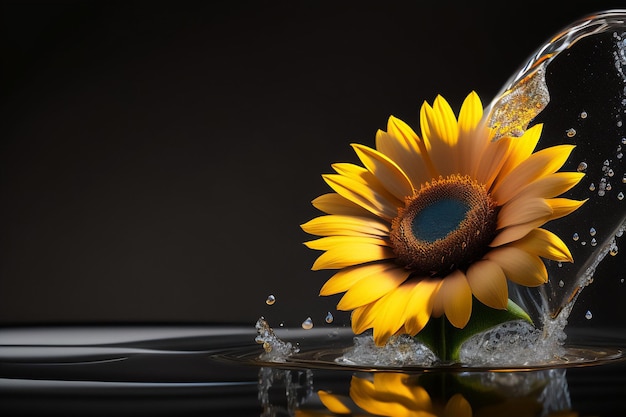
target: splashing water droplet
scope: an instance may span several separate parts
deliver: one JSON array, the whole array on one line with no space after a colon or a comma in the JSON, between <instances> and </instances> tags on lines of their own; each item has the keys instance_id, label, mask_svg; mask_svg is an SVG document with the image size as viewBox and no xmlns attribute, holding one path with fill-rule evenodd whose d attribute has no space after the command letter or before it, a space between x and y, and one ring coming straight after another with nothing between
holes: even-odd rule
<instances>
[{"instance_id":1,"label":"splashing water droplet","mask_svg":"<svg viewBox=\"0 0 626 417\"><path fill-rule=\"evenodd\" d=\"M617 246L616 244L612 244L609 250L609 254L612 256L616 256L617 255L619 251Z\"/></svg>"},{"instance_id":2,"label":"splashing water droplet","mask_svg":"<svg viewBox=\"0 0 626 417\"><path fill-rule=\"evenodd\" d=\"M330 324L331 323L333 322L334 318L331 312L328 312L325 318L325 322Z\"/></svg>"},{"instance_id":3,"label":"splashing water droplet","mask_svg":"<svg viewBox=\"0 0 626 417\"><path fill-rule=\"evenodd\" d=\"M270 294L265 301L267 305L272 305L274 304L276 300L275 296Z\"/></svg>"},{"instance_id":4,"label":"splashing water droplet","mask_svg":"<svg viewBox=\"0 0 626 417\"><path fill-rule=\"evenodd\" d=\"M586 119L588 117L588 113L586 111L582 111L580 114L580 118L582 119Z\"/></svg>"},{"instance_id":5,"label":"splashing water droplet","mask_svg":"<svg viewBox=\"0 0 626 417\"><path fill-rule=\"evenodd\" d=\"M591 312L591 311L588 310L585 314L585 318L588 320L590 320L593 316Z\"/></svg>"},{"instance_id":6,"label":"splashing water droplet","mask_svg":"<svg viewBox=\"0 0 626 417\"><path fill-rule=\"evenodd\" d=\"M590 228L589 233L591 236L595 236L597 232L595 228L591 227L593 228Z\"/></svg>"},{"instance_id":7,"label":"splashing water droplet","mask_svg":"<svg viewBox=\"0 0 626 417\"><path fill-rule=\"evenodd\" d=\"M596 246L597 244L597 242L595 238L592 238L590 243L592 247L593 246Z\"/></svg>"},{"instance_id":8,"label":"splashing water droplet","mask_svg":"<svg viewBox=\"0 0 626 417\"><path fill-rule=\"evenodd\" d=\"M578 233L574 233L572 237L572 238L574 241L578 241L579 240L579 236Z\"/></svg>"},{"instance_id":9,"label":"splashing water droplet","mask_svg":"<svg viewBox=\"0 0 626 417\"><path fill-rule=\"evenodd\" d=\"M303 321L301 325L303 329L308 330L313 328L313 322L310 316L305 321Z\"/></svg>"},{"instance_id":10,"label":"splashing water droplet","mask_svg":"<svg viewBox=\"0 0 626 417\"><path fill-rule=\"evenodd\" d=\"M621 192L617 195L618 200L623 200L624 198L624 194L625 193Z\"/></svg>"},{"instance_id":11,"label":"splashing water droplet","mask_svg":"<svg viewBox=\"0 0 626 417\"><path fill-rule=\"evenodd\" d=\"M591 191L595 191L596 188L594 183L591 183L589 187L590 192Z\"/></svg>"},{"instance_id":12,"label":"splashing water droplet","mask_svg":"<svg viewBox=\"0 0 626 417\"><path fill-rule=\"evenodd\" d=\"M562 280L560 280L558 284L560 288L561 286L561 289L564 285L564 281Z\"/></svg>"},{"instance_id":13,"label":"splashing water droplet","mask_svg":"<svg viewBox=\"0 0 626 417\"><path fill-rule=\"evenodd\" d=\"M588 166L589 165L585 162L584 161L580 162L577 168L578 173L579 172L582 172L586 170Z\"/></svg>"},{"instance_id":14,"label":"splashing water droplet","mask_svg":"<svg viewBox=\"0 0 626 417\"><path fill-rule=\"evenodd\" d=\"M576 134L576 130L572 128L571 128L566 131L567 136L570 137L570 138L575 136Z\"/></svg>"}]
</instances>

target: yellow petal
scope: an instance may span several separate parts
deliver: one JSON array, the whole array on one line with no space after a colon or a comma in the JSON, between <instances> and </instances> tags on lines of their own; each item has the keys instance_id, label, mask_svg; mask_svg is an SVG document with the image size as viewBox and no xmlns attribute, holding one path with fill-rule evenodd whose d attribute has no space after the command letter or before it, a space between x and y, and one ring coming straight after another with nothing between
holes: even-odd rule
<instances>
[{"instance_id":1,"label":"yellow petal","mask_svg":"<svg viewBox=\"0 0 626 417\"><path fill-rule=\"evenodd\" d=\"M526 130L522 136L517 138L513 137L511 138L511 146L505 162L501 168L499 180L506 177L511 171L530 156L536 147L541 135L543 124L536 124Z\"/></svg>"},{"instance_id":2,"label":"yellow petal","mask_svg":"<svg viewBox=\"0 0 626 417\"><path fill-rule=\"evenodd\" d=\"M507 246L491 250L483 257L492 261L500 266L509 280L516 283L524 286L533 287L541 285L547 282L548 276L546 268L544 263L538 256L512 246Z\"/></svg>"},{"instance_id":3,"label":"yellow petal","mask_svg":"<svg viewBox=\"0 0 626 417\"><path fill-rule=\"evenodd\" d=\"M559 237L545 229L537 228L531 231L523 238L510 245L538 256L555 261L566 262L574 262L571 253L566 245Z\"/></svg>"},{"instance_id":4,"label":"yellow petal","mask_svg":"<svg viewBox=\"0 0 626 417\"><path fill-rule=\"evenodd\" d=\"M364 244L369 244L383 246L390 246L390 242L385 239L374 237L350 236L329 236L306 242L304 242L304 245L311 249L318 250L332 250L338 248L343 245Z\"/></svg>"},{"instance_id":5,"label":"yellow petal","mask_svg":"<svg viewBox=\"0 0 626 417\"><path fill-rule=\"evenodd\" d=\"M412 291L411 297L408 302L406 308L406 319L405 324L406 332L411 335L415 335L421 331L428 322L430 318L432 310L434 296L442 282L440 279L429 279L423 278L414 287Z\"/></svg>"},{"instance_id":6,"label":"yellow petal","mask_svg":"<svg viewBox=\"0 0 626 417\"><path fill-rule=\"evenodd\" d=\"M482 260L474 263L467 269L467 280L473 294L479 301L488 306L495 309L506 309L508 301L508 289L505 275L501 267L497 264L489 260Z\"/></svg>"},{"instance_id":7,"label":"yellow petal","mask_svg":"<svg viewBox=\"0 0 626 417\"><path fill-rule=\"evenodd\" d=\"M384 345L391 336L404 324L405 316L405 308L412 292L412 286L406 285L400 285L398 288L388 293L373 304L372 312L370 313L374 315L373 328L373 336L376 345L380 346Z\"/></svg>"},{"instance_id":8,"label":"yellow petal","mask_svg":"<svg viewBox=\"0 0 626 417\"><path fill-rule=\"evenodd\" d=\"M386 295L391 291L395 291L408 277L411 272L404 268L397 266L392 263L380 264L386 267L378 273L365 276L348 289L337 305L337 309L347 311L373 302Z\"/></svg>"},{"instance_id":9,"label":"yellow petal","mask_svg":"<svg viewBox=\"0 0 626 417\"><path fill-rule=\"evenodd\" d=\"M497 223L497 229L501 229L507 227L531 222L538 219L542 219L551 216L553 211L550 205L542 198L519 198L521 199L516 199L503 206L498 214Z\"/></svg>"},{"instance_id":10,"label":"yellow petal","mask_svg":"<svg viewBox=\"0 0 626 417\"><path fill-rule=\"evenodd\" d=\"M395 254L391 248L377 245L358 243L345 244L327 251L318 257L312 266L312 270L331 269L338 269L359 264L387 259L394 258Z\"/></svg>"},{"instance_id":11,"label":"yellow petal","mask_svg":"<svg viewBox=\"0 0 626 417\"><path fill-rule=\"evenodd\" d=\"M503 204L507 202L521 190L526 185L546 175L556 172L566 161L574 148L574 145L557 145L534 153L516 167L505 177L500 182L496 183L492 191L492 195L499 204Z\"/></svg>"},{"instance_id":12,"label":"yellow petal","mask_svg":"<svg viewBox=\"0 0 626 417\"><path fill-rule=\"evenodd\" d=\"M496 178L505 160L506 155L509 151L511 142L509 138L503 138L496 142L489 142L482 154L478 159L478 163L474 171L475 178L489 189Z\"/></svg>"},{"instance_id":13,"label":"yellow petal","mask_svg":"<svg viewBox=\"0 0 626 417\"><path fill-rule=\"evenodd\" d=\"M374 306L373 303L354 309L351 315L351 325L352 329L355 334L359 334L372 327L372 324L374 320L374 315L372 314L372 310Z\"/></svg>"},{"instance_id":14,"label":"yellow petal","mask_svg":"<svg viewBox=\"0 0 626 417\"><path fill-rule=\"evenodd\" d=\"M331 295L347 291L350 288L355 284L362 279L372 275L375 276L385 272L389 267L388 263L383 262L381 263L373 263L344 268L336 273L325 283L320 291L320 295L325 296Z\"/></svg>"},{"instance_id":15,"label":"yellow petal","mask_svg":"<svg viewBox=\"0 0 626 417\"><path fill-rule=\"evenodd\" d=\"M473 413L470 403L464 398L462 394L456 393L447 402L443 412L443 417L472 417Z\"/></svg>"},{"instance_id":16,"label":"yellow petal","mask_svg":"<svg viewBox=\"0 0 626 417\"><path fill-rule=\"evenodd\" d=\"M483 107L480 99L478 95L475 91L472 91L465 99L460 109L458 121L458 127L460 132L472 132L481 120L483 115Z\"/></svg>"},{"instance_id":17,"label":"yellow petal","mask_svg":"<svg viewBox=\"0 0 626 417\"><path fill-rule=\"evenodd\" d=\"M389 133L379 130L376 135L376 149L395 162L407 176L412 184L419 188L419 185L428 181L432 178L428 172L426 163L423 159L418 144L420 140L414 132L408 126L405 128L411 131L406 133L407 136L396 137Z\"/></svg>"},{"instance_id":18,"label":"yellow petal","mask_svg":"<svg viewBox=\"0 0 626 417\"><path fill-rule=\"evenodd\" d=\"M580 201L563 198L554 198L546 200L546 201L550 206L553 211L552 215L549 218L549 220L557 219L568 215L575 211L583 205L588 199Z\"/></svg>"},{"instance_id":19,"label":"yellow petal","mask_svg":"<svg viewBox=\"0 0 626 417\"><path fill-rule=\"evenodd\" d=\"M437 297L441 298L445 314L452 325L458 328L463 328L467 323L471 315L472 307L472 292L466 277L461 271L456 270L443 279Z\"/></svg>"},{"instance_id":20,"label":"yellow petal","mask_svg":"<svg viewBox=\"0 0 626 417\"><path fill-rule=\"evenodd\" d=\"M431 146L427 138L423 137L421 140L410 127L403 121L394 117L390 117L388 120L387 129L388 133L399 139L402 138L413 147L416 146L427 170L429 179L436 177L435 171L429 154Z\"/></svg>"},{"instance_id":21,"label":"yellow petal","mask_svg":"<svg viewBox=\"0 0 626 417\"><path fill-rule=\"evenodd\" d=\"M401 204L399 201L391 199L386 195L371 184L364 184L351 178L337 174L327 174L322 176L327 184L338 194L378 216L388 219L394 218L397 214L397 209Z\"/></svg>"},{"instance_id":22,"label":"yellow petal","mask_svg":"<svg viewBox=\"0 0 626 417\"><path fill-rule=\"evenodd\" d=\"M362 216L369 217L374 215L356 204L348 200L336 193L327 193L316 198L312 201L312 205L319 210L328 214L334 214L354 216Z\"/></svg>"},{"instance_id":23,"label":"yellow petal","mask_svg":"<svg viewBox=\"0 0 626 417\"><path fill-rule=\"evenodd\" d=\"M338 414L350 414L351 410L342 402L339 396L335 395L323 390L319 390L317 393L319 398L322 403L327 409L333 413Z\"/></svg>"},{"instance_id":24,"label":"yellow petal","mask_svg":"<svg viewBox=\"0 0 626 417\"><path fill-rule=\"evenodd\" d=\"M500 230L494 239L489 245L491 247L495 247L510 243L522 238L528 234L532 230L544 224L549 219L549 215L544 217L539 218L529 222L508 227Z\"/></svg>"},{"instance_id":25,"label":"yellow petal","mask_svg":"<svg viewBox=\"0 0 626 417\"><path fill-rule=\"evenodd\" d=\"M354 216L340 215L325 215L314 218L300 226L306 232L313 235L322 236L344 235L349 236L380 236L385 237L389 235L390 229L389 224L371 218Z\"/></svg>"},{"instance_id":26,"label":"yellow petal","mask_svg":"<svg viewBox=\"0 0 626 417\"><path fill-rule=\"evenodd\" d=\"M368 184L368 176L371 181L372 175L366 168L351 163L342 162L338 163L333 163L331 166L335 172L344 176L351 178L360 182L364 184Z\"/></svg>"},{"instance_id":27,"label":"yellow petal","mask_svg":"<svg viewBox=\"0 0 626 417\"><path fill-rule=\"evenodd\" d=\"M555 197L567 191L576 185L585 175L584 173L574 172L559 172L543 177L524 187L513 199L522 198L528 198L535 197L550 198Z\"/></svg>"},{"instance_id":28,"label":"yellow petal","mask_svg":"<svg viewBox=\"0 0 626 417\"><path fill-rule=\"evenodd\" d=\"M432 107L426 103L422 104L420 115L420 121L423 137L428 139L431 146L429 154L434 166L437 175L447 176L459 172L459 156L456 147L458 139L458 124L455 116L451 108L445 99L441 96L437 96Z\"/></svg>"},{"instance_id":29,"label":"yellow petal","mask_svg":"<svg viewBox=\"0 0 626 417\"><path fill-rule=\"evenodd\" d=\"M360 160L369 171L378 179L385 189L393 195L400 201L404 201L407 196L412 195L413 191L413 186L406 175L396 163L383 154L366 146L358 144L351 144Z\"/></svg>"}]
</instances>

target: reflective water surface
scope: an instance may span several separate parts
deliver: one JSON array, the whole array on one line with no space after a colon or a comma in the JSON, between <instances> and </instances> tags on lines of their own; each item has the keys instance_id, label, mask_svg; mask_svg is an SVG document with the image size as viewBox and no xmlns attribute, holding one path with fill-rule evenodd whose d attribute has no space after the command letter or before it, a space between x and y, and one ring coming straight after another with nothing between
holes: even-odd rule
<instances>
[{"instance_id":1,"label":"reflective water surface","mask_svg":"<svg viewBox=\"0 0 626 417\"><path fill-rule=\"evenodd\" d=\"M39 415L90 416L132 415L277 416L333 415L326 405L343 404L354 415L380 415L380 407L389 410L413 410L411 415L444 415L445 408L459 403L472 410L473 415L541 416L556 415L589 416L626 416L626 360L616 359L579 366L508 372L447 371L423 372L413 368L404 371L369 372L364 369L328 367L317 364L263 362L260 358L264 351L255 341L256 331L253 326L69 326L8 328L0 330L0 413L9 416ZM285 329L277 330L277 335L308 351L307 347L325 346L329 349L344 347L351 337L349 329ZM574 335L572 341L616 340L616 334ZM610 343L603 351L612 352L623 347ZM237 360L236 355L243 352L248 355L245 360ZM595 348L601 350L602 344L594 343ZM385 395L387 389L395 395Z\"/></svg>"}]
</instances>

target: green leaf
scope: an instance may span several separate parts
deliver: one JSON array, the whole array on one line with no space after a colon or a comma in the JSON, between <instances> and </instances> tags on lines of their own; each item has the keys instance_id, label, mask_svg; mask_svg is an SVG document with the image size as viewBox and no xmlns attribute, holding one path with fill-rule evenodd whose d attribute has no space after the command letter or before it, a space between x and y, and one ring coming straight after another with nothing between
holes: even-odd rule
<instances>
[{"instance_id":1,"label":"green leaf","mask_svg":"<svg viewBox=\"0 0 626 417\"><path fill-rule=\"evenodd\" d=\"M463 329L459 329L450 324L447 319L443 316L439 318L431 318L429 322L422 331L415 336L415 339L423 343L431 349L439 358L443 362L458 361L461 345L469 338L474 335L490 329L502 323L519 320L523 320L533 324L529 315L509 298L506 310L500 310L489 307L474 299L472 310L472 314L468 323Z\"/></svg>"}]
</instances>

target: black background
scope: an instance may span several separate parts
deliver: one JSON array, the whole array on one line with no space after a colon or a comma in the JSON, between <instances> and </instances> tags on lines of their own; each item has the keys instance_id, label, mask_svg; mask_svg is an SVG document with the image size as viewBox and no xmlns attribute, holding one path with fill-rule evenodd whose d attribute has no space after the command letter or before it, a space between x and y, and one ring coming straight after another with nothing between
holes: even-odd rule
<instances>
[{"instance_id":1,"label":"black background","mask_svg":"<svg viewBox=\"0 0 626 417\"><path fill-rule=\"evenodd\" d=\"M0 179L0 322L4 324L173 322L253 324L261 314L273 324L297 325L309 315L320 326L327 311L333 311L338 297L318 298L318 290L331 273L309 271L318 253L301 244L310 238L298 226L319 214L309 202L329 190L320 177L336 161L357 162L349 143L373 145L376 129L385 129L388 116L393 114L417 128L421 103L442 93L456 110L465 96L475 89L486 105L533 52L566 25L590 13L626 5L621 2L594 1L547 10L544 2L507 3L392 1L379 2L321 1L209 1L204 2L4 1L0 9L2 53ZM277 303L269 308L264 301L269 294L276 295ZM346 314L337 314L338 322L346 321Z\"/></svg>"}]
</instances>

